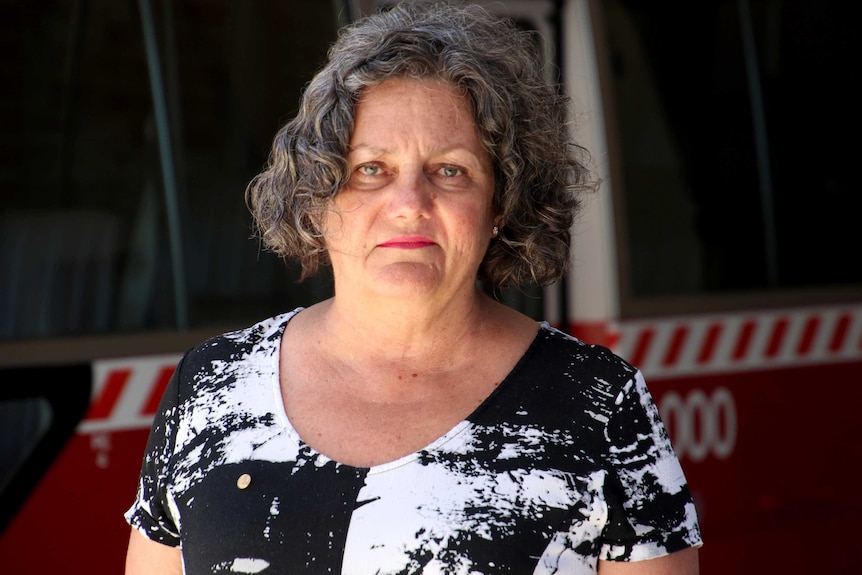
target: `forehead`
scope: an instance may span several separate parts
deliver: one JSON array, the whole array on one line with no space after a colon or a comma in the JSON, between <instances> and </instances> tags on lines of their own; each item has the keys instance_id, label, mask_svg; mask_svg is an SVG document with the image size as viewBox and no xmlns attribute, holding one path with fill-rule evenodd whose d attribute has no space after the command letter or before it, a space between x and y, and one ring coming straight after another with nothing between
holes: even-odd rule
<instances>
[{"instance_id":1,"label":"forehead","mask_svg":"<svg viewBox=\"0 0 862 575\"><path fill-rule=\"evenodd\" d=\"M422 95L431 98L449 99L467 107L468 101L465 91L445 80L431 77L416 78L407 76L395 76L364 88L361 93L358 104L371 100L393 96L413 95L417 96Z\"/></svg>"},{"instance_id":2,"label":"forehead","mask_svg":"<svg viewBox=\"0 0 862 575\"><path fill-rule=\"evenodd\" d=\"M391 78L381 83L364 89L355 109L354 130L351 145L361 145L366 136L396 137L434 138L444 140L468 140L470 144L478 144L480 140L470 101L463 91L445 81L433 79Z\"/></svg>"}]
</instances>

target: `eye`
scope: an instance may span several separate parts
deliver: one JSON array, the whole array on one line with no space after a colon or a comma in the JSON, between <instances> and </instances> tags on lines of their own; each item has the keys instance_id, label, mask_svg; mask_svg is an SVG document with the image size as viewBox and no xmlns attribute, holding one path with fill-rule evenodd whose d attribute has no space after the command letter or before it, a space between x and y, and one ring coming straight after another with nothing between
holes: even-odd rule
<instances>
[{"instance_id":1,"label":"eye","mask_svg":"<svg viewBox=\"0 0 862 575\"><path fill-rule=\"evenodd\" d=\"M463 174L463 170L457 166L449 165L444 165L439 170L440 174L448 178L456 177Z\"/></svg>"},{"instance_id":2,"label":"eye","mask_svg":"<svg viewBox=\"0 0 862 575\"><path fill-rule=\"evenodd\" d=\"M361 165L357 168L357 172L362 175L367 176L373 176L378 175L382 172L382 168L376 164L370 163Z\"/></svg>"}]
</instances>

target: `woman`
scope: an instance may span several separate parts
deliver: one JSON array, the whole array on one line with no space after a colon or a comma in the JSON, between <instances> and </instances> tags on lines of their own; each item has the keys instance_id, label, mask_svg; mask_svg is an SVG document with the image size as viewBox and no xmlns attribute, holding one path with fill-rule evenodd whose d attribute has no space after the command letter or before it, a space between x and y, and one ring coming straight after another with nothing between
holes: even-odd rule
<instances>
[{"instance_id":1,"label":"woman","mask_svg":"<svg viewBox=\"0 0 862 575\"><path fill-rule=\"evenodd\" d=\"M127 562L128 574L147 573L696 573L700 536L690 493L656 409L637 370L602 347L589 346L498 303L477 286L482 280L494 287L555 281L565 272L577 192L591 187L567 132L565 102L543 80L531 38L480 9L409 4L366 19L344 31L303 96L300 112L276 137L269 167L249 185L248 199L265 243L278 254L301 261L306 276L323 263L332 265L335 297L203 343L184 356L164 397L149 440L137 500L126 515L132 529Z\"/></svg>"}]
</instances>

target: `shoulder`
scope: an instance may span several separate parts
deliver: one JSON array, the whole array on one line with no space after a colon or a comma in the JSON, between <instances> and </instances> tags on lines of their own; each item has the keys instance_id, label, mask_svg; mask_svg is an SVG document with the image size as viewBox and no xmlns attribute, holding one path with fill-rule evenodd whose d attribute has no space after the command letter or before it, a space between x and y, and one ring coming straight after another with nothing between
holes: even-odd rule
<instances>
[{"instance_id":1,"label":"shoulder","mask_svg":"<svg viewBox=\"0 0 862 575\"><path fill-rule=\"evenodd\" d=\"M214 384L232 380L242 371L253 370L256 363L270 361L273 357L277 358L280 347L280 341L286 325L301 308L289 312L265 319L245 328L220 334L204 341L187 351L178 367L180 381L194 381L199 384Z\"/></svg>"},{"instance_id":2,"label":"shoulder","mask_svg":"<svg viewBox=\"0 0 862 575\"><path fill-rule=\"evenodd\" d=\"M177 441L175 450L182 465L193 465L185 459L193 449L198 435L223 438L241 429L257 426L269 427L279 420L278 405L273 398L278 389L278 372L280 337L295 311L272 317L245 328L215 336L190 349L176 369L171 391L176 408L171 415L175 421Z\"/></svg>"},{"instance_id":3,"label":"shoulder","mask_svg":"<svg viewBox=\"0 0 862 575\"><path fill-rule=\"evenodd\" d=\"M607 348L586 343L546 324L542 323L531 345L494 396L493 407L485 416L533 423L556 429L570 429L581 425L585 434L597 433L601 436L608 422L618 414L625 404L637 399L632 397L640 377L637 369Z\"/></svg>"},{"instance_id":4,"label":"shoulder","mask_svg":"<svg viewBox=\"0 0 862 575\"><path fill-rule=\"evenodd\" d=\"M543 322L531 349L550 372L575 381L599 380L612 387L623 386L629 383L636 377L639 370L608 348L600 345L586 343Z\"/></svg>"},{"instance_id":5,"label":"shoulder","mask_svg":"<svg viewBox=\"0 0 862 575\"><path fill-rule=\"evenodd\" d=\"M528 395L523 401L544 406L543 413L555 413L564 418L570 418L572 413L588 413L602 426L619 413L625 404L633 400L639 402L633 395L642 379L638 370L628 362L605 347L584 342L553 327L546 323L542 323L533 343L512 374L520 393Z\"/></svg>"},{"instance_id":6,"label":"shoulder","mask_svg":"<svg viewBox=\"0 0 862 575\"><path fill-rule=\"evenodd\" d=\"M216 335L202 342L191 349L186 353L185 364L197 365L213 361L231 361L240 360L254 354L277 353L281 337L288 322L300 309L296 309L290 312L271 317L244 328Z\"/></svg>"}]
</instances>

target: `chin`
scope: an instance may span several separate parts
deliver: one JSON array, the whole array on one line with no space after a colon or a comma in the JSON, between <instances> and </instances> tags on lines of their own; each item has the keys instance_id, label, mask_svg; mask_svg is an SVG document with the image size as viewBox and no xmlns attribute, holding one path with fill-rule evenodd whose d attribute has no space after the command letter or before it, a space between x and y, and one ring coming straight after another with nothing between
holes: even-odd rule
<instances>
[{"instance_id":1,"label":"chin","mask_svg":"<svg viewBox=\"0 0 862 575\"><path fill-rule=\"evenodd\" d=\"M388 266L375 274L374 287L377 292L393 298L414 298L433 293L442 283L440 271L434 266L416 263L401 263Z\"/></svg>"}]
</instances>

